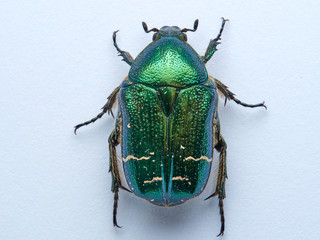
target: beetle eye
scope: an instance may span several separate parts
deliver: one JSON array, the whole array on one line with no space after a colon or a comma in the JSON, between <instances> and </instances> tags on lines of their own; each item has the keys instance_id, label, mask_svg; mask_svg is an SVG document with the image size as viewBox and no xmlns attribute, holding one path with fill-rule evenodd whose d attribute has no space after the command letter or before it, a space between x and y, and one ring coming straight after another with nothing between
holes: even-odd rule
<instances>
[{"instance_id":1,"label":"beetle eye","mask_svg":"<svg viewBox=\"0 0 320 240\"><path fill-rule=\"evenodd\" d=\"M157 33L154 33L153 36L152 40L155 41L156 39L156 37Z\"/></svg>"}]
</instances>

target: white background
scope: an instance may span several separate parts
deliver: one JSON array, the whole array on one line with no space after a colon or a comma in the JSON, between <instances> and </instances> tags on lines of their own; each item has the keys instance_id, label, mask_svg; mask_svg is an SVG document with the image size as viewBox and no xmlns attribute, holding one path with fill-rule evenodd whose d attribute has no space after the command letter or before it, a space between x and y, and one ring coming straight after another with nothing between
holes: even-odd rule
<instances>
[{"instance_id":1,"label":"white background","mask_svg":"<svg viewBox=\"0 0 320 240\"><path fill-rule=\"evenodd\" d=\"M224 239L251 240L320 239L319 221L320 217L319 101L320 77L319 71L320 55L319 45L320 35L320 2L316 0L300 1L279 0L257 1L166 1L49 0L29 1L1 0L0 5L0 110L1 114L0 167L0 240L33 240L176 239L216 239L220 226L220 221L217 200L203 201L213 190L213 184L209 184L205 192L196 199L182 205L171 208L158 207L121 190L120 196L118 220L123 229L115 229L112 225L113 196L110 190L111 178L108 172L108 154L107 139L115 121L108 115L94 124L79 130L77 137L73 133L73 126L94 117L105 103L106 98L128 72L129 66L122 62L112 44L112 31L119 29L118 42L121 48L130 52L135 57L151 40L153 34L145 34L140 23L145 20L150 28L171 25L191 28L196 17L200 20L198 32L188 34L189 42L202 56L210 39L216 36L220 27L222 16L230 19L226 26L219 49L207 66L209 73L222 81L242 100L249 103L265 101L269 109L246 109L230 101L225 108L220 103L220 115L223 133L228 145L228 166L227 197L225 201L226 229Z\"/></svg>"}]
</instances>

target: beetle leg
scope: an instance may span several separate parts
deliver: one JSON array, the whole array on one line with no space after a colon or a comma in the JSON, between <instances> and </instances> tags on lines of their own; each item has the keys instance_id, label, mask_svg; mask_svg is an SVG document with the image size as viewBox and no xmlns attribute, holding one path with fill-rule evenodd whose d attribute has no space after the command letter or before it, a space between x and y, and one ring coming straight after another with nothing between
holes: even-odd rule
<instances>
[{"instance_id":1,"label":"beetle leg","mask_svg":"<svg viewBox=\"0 0 320 240\"><path fill-rule=\"evenodd\" d=\"M132 192L126 188L122 186L120 177L118 164L117 157L116 146L119 145L121 136L121 130L120 132L121 124L121 117L118 117L116 125L116 127L110 135L109 138L109 149L110 159L109 172L111 172L112 177L112 181L111 190L114 194L113 216L113 225L116 227L121 228L117 223L117 217L116 219L117 214L118 202L119 197L118 194L120 188L129 192Z\"/></svg>"},{"instance_id":2,"label":"beetle leg","mask_svg":"<svg viewBox=\"0 0 320 240\"><path fill-rule=\"evenodd\" d=\"M266 109L267 109L266 105L264 103L266 102L264 102L257 104L248 104L243 102L236 98L235 99L235 94L230 91L226 85L225 85L217 79L211 77L212 79L215 83L218 89L225 97L225 106L227 101L228 100L232 100L238 104L239 104L245 107L255 108L256 107L263 107Z\"/></svg>"},{"instance_id":3,"label":"beetle leg","mask_svg":"<svg viewBox=\"0 0 320 240\"><path fill-rule=\"evenodd\" d=\"M119 30L113 32L113 44L117 50L118 51L118 55L122 57L124 59L121 59L131 66L134 60L132 56L131 56L129 52L121 50L118 46L116 40L116 35Z\"/></svg>"},{"instance_id":4,"label":"beetle leg","mask_svg":"<svg viewBox=\"0 0 320 240\"><path fill-rule=\"evenodd\" d=\"M118 93L120 89L120 87L117 87L109 96L107 99L108 99L107 103L102 107L102 112L100 113L95 117L90 120L83 123L79 124L74 127L74 133L76 134L77 129L83 126L88 125L91 123L93 123L97 120L99 119L107 112L112 115L113 118L114 116L112 110L112 108L114 104L116 101Z\"/></svg>"},{"instance_id":5,"label":"beetle leg","mask_svg":"<svg viewBox=\"0 0 320 240\"><path fill-rule=\"evenodd\" d=\"M215 192L205 199L206 200L212 197L217 196L218 196L219 202L220 217L221 221L221 225L220 232L218 236L222 236L224 234L225 226L225 219L224 214L223 199L226 197L225 192L225 181L227 177L226 160L226 151L227 147L226 143L221 135L220 136L219 140L215 148L219 153L220 151L219 162L219 166L217 184Z\"/></svg>"},{"instance_id":6,"label":"beetle leg","mask_svg":"<svg viewBox=\"0 0 320 240\"><path fill-rule=\"evenodd\" d=\"M119 143L116 138L115 131L114 129L113 131L109 137L109 145L110 163L109 172L111 172L112 177L112 181L111 190L114 194L113 216L113 225L119 228L121 227L117 224L117 223L116 214L117 216L118 201L119 197L118 196L119 188L121 185L120 177L119 172L118 166L117 164L116 147Z\"/></svg>"},{"instance_id":7,"label":"beetle leg","mask_svg":"<svg viewBox=\"0 0 320 240\"><path fill-rule=\"evenodd\" d=\"M221 223L221 227L220 232L218 236L220 236L224 234L225 224L224 210L223 203L223 199L226 197L225 192L225 181L227 177L226 158L226 151L227 147L226 143L221 135L218 143L215 148L220 152L219 161L219 167L218 180L215 193L218 195L219 200L219 204Z\"/></svg>"},{"instance_id":8,"label":"beetle leg","mask_svg":"<svg viewBox=\"0 0 320 240\"><path fill-rule=\"evenodd\" d=\"M205 55L201 57L204 63L208 62L216 51L217 51L217 47L220 43L219 40L221 40L221 36L224 29L225 23L230 20L222 18L222 23L218 36L214 39L210 40L209 44L206 50Z\"/></svg>"}]
</instances>

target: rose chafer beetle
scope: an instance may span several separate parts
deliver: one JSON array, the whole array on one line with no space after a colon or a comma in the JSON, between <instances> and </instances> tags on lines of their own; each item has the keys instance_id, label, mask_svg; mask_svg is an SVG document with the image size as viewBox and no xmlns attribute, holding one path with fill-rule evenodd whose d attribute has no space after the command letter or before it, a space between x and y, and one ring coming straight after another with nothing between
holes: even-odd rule
<instances>
[{"instance_id":1,"label":"rose chafer beetle","mask_svg":"<svg viewBox=\"0 0 320 240\"><path fill-rule=\"evenodd\" d=\"M112 177L112 190L114 194L113 225L119 227L116 220L119 188L128 191L159 206L174 206L182 203L199 195L204 189L208 180L213 159L213 148L220 152L218 174L215 192L208 197L218 196L221 221L221 227L219 236L224 234L225 224L223 202L225 195L225 181L227 177L226 164L226 143L220 133L220 127L217 109L219 91L224 95L225 101L232 100L245 107L265 107L264 102L259 104L247 104L237 99L231 91L220 81L208 75L205 65L217 50L226 21L223 17L219 35L210 41L204 56L199 56L195 50L188 44L186 32L190 31L196 32L199 20L195 20L193 29L185 28L181 29L176 26L165 26L160 29L154 28L149 30L145 22L142 23L145 33L154 32L153 40L135 59L127 52L120 49L117 44L116 39L117 30L113 34L113 43L123 61L131 66L128 76L123 81L111 94L101 113L91 120L75 126L74 131L83 126L94 122L108 112L112 114L112 108L118 100L118 110L115 127L109 138L110 170ZM121 144L121 154L124 172L129 189L125 188L120 178L116 149Z\"/></svg>"}]
</instances>

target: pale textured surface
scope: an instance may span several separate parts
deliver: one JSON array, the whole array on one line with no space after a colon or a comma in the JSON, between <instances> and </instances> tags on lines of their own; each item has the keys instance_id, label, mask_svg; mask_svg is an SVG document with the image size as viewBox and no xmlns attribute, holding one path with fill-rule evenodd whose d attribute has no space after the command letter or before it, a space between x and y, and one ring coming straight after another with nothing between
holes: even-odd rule
<instances>
[{"instance_id":1,"label":"pale textured surface","mask_svg":"<svg viewBox=\"0 0 320 240\"><path fill-rule=\"evenodd\" d=\"M250 240L302 240L319 240L320 198L319 124L320 54L319 42L320 36L320 2L316 0L298 1L248 1L183 1L114 1L53 0L41 1L27 1L1 0L0 5L0 103L1 118L0 167L0 239L11 240L43 240L160 239L216 239L220 226L217 200L203 201L211 192L212 184L196 199L182 205L171 208L158 207L125 192L120 192L119 222L123 229L114 229L112 225L112 195L110 191L111 179L108 173L108 161L107 138L113 126L113 120L107 116L93 125L78 131L78 136L73 135L73 126L96 115L105 102L107 97L128 72L129 66L120 61L112 44L111 36L113 31L119 29L118 38L119 46L136 56L151 40L153 34L145 34L141 26L141 21L145 20L150 28L171 25L191 28L196 17L200 20L198 32L188 34L189 43L200 53L204 53L209 40L217 35L221 22L220 17L229 18L219 50L207 65L208 72L222 81L244 101L255 104L265 99L269 111L261 109L246 109L233 103L221 108L220 115L223 134L228 144L228 178L226 186L227 196L225 201L226 231L223 239Z\"/></svg>"}]
</instances>

